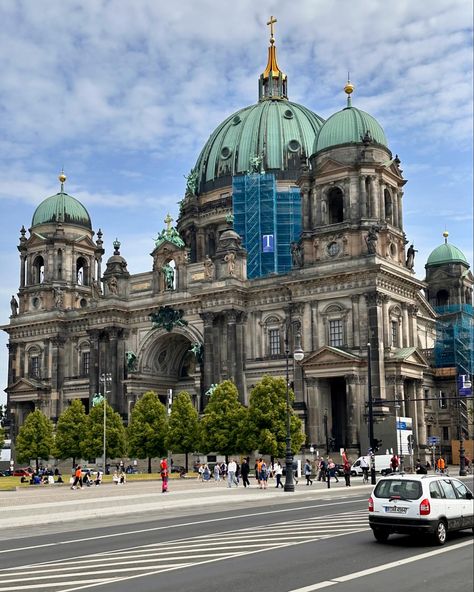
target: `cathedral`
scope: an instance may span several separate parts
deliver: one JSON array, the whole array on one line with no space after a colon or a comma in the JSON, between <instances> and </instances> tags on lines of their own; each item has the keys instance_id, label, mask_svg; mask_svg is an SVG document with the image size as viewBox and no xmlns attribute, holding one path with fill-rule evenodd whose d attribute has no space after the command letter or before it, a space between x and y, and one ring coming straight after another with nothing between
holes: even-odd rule
<instances>
[{"instance_id":1,"label":"cathedral","mask_svg":"<svg viewBox=\"0 0 474 592\"><path fill-rule=\"evenodd\" d=\"M187 179L176 224L169 214L151 249L150 270L131 275L119 240L106 260L102 231L95 230L87 209L66 191L66 175L61 171L59 192L37 206L28 229L21 226L19 244L19 294L12 296L10 323L2 328L8 333L8 426L13 440L28 413L38 408L54 421L77 398L89 409L94 393L105 392L110 405L127 421L136 401L148 390L155 390L166 404L175 392L188 391L201 412L214 385L228 378L234 382L244 405L252 388L265 374L288 378L295 393L294 408L303 423L308 447L338 451L342 446L355 453L368 447L368 388L373 402L373 426L385 449L397 449L396 417L412 418L415 452L427 455L430 438L438 437L447 451L452 439L473 437L466 410L458 408L458 377L473 373L472 301L473 277L465 255L448 241L447 231L427 260L425 280L414 277L415 248L405 240L403 221L405 180L398 155L393 155L381 123L357 106L353 83L347 82L341 110L326 119L289 99L289 80L278 64L272 17L267 66L258 79L258 101L230 115L211 133Z\"/></svg>"}]
</instances>

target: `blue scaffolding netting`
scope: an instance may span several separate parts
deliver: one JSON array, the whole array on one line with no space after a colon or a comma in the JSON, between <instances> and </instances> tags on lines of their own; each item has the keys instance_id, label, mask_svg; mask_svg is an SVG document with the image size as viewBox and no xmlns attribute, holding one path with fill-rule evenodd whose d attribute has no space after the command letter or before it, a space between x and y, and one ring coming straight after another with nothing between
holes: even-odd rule
<instances>
[{"instance_id":1,"label":"blue scaffolding netting","mask_svg":"<svg viewBox=\"0 0 474 592\"><path fill-rule=\"evenodd\" d=\"M474 372L474 317L472 305L465 304L434 307L436 311L440 316L437 323L437 337L434 350L435 362L435 367L457 367L457 374L463 374L472 375Z\"/></svg>"},{"instance_id":2,"label":"blue scaffolding netting","mask_svg":"<svg viewBox=\"0 0 474 592\"><path fill-rule=\"evenodd\" d=\"M299 187L290 187L283 191L277 191L276 177L272 174L261 174L255 173L233 177L233 204L234 228L241 237L248 254L247 263L247 275L250 279L264 276L273 273L281 274L289 271L292 266L290 244L294 241L298 241L301 233L301 199Z\"/></svg>"}]
</instances>

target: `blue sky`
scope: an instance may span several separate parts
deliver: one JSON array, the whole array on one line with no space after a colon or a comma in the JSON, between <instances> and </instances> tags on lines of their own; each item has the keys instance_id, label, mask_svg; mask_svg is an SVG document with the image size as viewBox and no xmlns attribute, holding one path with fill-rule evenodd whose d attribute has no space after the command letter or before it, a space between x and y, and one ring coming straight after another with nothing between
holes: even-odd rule
<instances>
[{"instance_id":1,"label":"blue sky","mask_svg":"<svg viewBox=\"0 0 474 592\"><path fill-rule=\"evenodd\" d=\"M152 269L150 253L167 211L175 218L188 174L209 134L228 114L257 101L257 80L266 63L269 33L265 23L272 13L278 20L275 31L279 65L288 75L288 97L326 118L345 105L343 88L349 69L356 88L352 104L374 115L385 130L392 152L399 155L405 178L404 215L405 232L418 250L415 266L417 277L424 279L424 263L431 250L442 243L442 232L447 227L451 241L473 262L472 229L472 120L473 98L472 3L468 0L432 0L428 2L364 0L239 1L200 0L166 3L153 0L16 0L0 0L0 70L2 74L0 89L0 323L8 323L10 296L17 292L19 272L18 241L21 224L28 228L36 205L60 188L56 177L62 166L68 176L66 190L87 206L95 229L102 228L108 257L111 253L113 240L118 237L132 274ZM6 386L6 334L0 337L0 385Z\"/></svg>"}]
</instances>

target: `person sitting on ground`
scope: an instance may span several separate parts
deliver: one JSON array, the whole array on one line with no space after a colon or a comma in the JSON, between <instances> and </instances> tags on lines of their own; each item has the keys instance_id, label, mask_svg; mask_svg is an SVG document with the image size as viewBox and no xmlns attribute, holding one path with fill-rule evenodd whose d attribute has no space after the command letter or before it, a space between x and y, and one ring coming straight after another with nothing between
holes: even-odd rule
<instances>
[{"instance_id":1,"label":"person sitting on ground","mask_svg":"<svg viewBox=\"0 0 474 592\"><path fill-rule=\"evenodd\" d=\"M417 459L415 468L417 474L427 474L427 470L425 466L421 463L420 459Z\"/></svg>"},{"instance_id":2,"label":"person sitting on ground","mask_svg":"<svg viewBox=\"0 0 474 592\"><path fill-rule=\"evenodd\" d=\"M90 470L87 470L83 478L83 483L88 487L90 487L92 485L92 481L91 474Z\"/></svg>"},{"instance_id":3,"label":"person sitting on ground","mask_svg":"<svg viewBox=\"0 0 474 592\"><path fill-rule=\"evenodd\" d=\"M102 471L98 470L96 473L96 476L94 481L95 485L95 486L99 486L102 482L102 478L103 474Z\"/></svg>"},{"instance_id":4,"label":"person sitting on ground","mask_svg":"<svg viewBox=\"0 0 474 592\"><path fill-rule=\"evenodd\" d=\"M115 470L113 475L112 480L114 484L118 484L119 482L119 476L117 470Z\"/></svg>"},{"instance_id":5,"label":"person sitting on ground","mask_svg":"<svg viewBox=\"0 0 474 592\"><path fill-rule=\"evenodd\" d=\"M124 472L122 470L119 474L119 484L126 484L126 477Z\"/></svg>"}]
</instances>

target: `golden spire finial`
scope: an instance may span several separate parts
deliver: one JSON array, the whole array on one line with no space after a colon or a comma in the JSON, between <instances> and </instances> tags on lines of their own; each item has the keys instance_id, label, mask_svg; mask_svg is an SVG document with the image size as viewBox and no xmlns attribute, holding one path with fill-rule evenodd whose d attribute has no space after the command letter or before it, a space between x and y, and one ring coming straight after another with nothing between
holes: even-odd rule
<instances>
[{"instance_id":1,"label":"golden spire finial","mask_svg":"<svg viewBox=\"0 0 474 592\"><path fill-rule=\"evenodd\" d=\"M61 193L63 192L64 186L65 181L66 183L67 178L64 172L64 171L63 167L59 175L58 176L58 180L60 181L61 185Z\"/></svg>"},{"instance_id":2,"label":"golden spire finial","mask_svg":"<svg viewBox=\"0 0 474 592\"><path fill-rule=\"evenodd\" d=\"M346 85L344 87L344 91L347 95L347 106L350 107L351 105L351 95L355 88L355 86L351 83L350 78L350 74L348 71L348 77Z\"/></svg>"},{"instance_id":3,"label":"golden spire finial","mask_svg":"<svg viewBox=\"0 0 474 592\"><path fill-rule=\"evenodd\" d=\"M274 25L277 21L277 19L273 16L271 16L269 21L267 22L267 26L270 26L270 44L273 45L275 41L274 36Z\"/></svg>"},{"instance_id":4,"label":"golden spire finial","mask_svg":"<svg viewBox=\"0 0 474 592\"><path fill-rule=\"evenodd\" d=\"M443 236L445 240L445 244L447 244L448 240L449 233L446 229L443 233Z\"/></svg>"}]
</instances>

